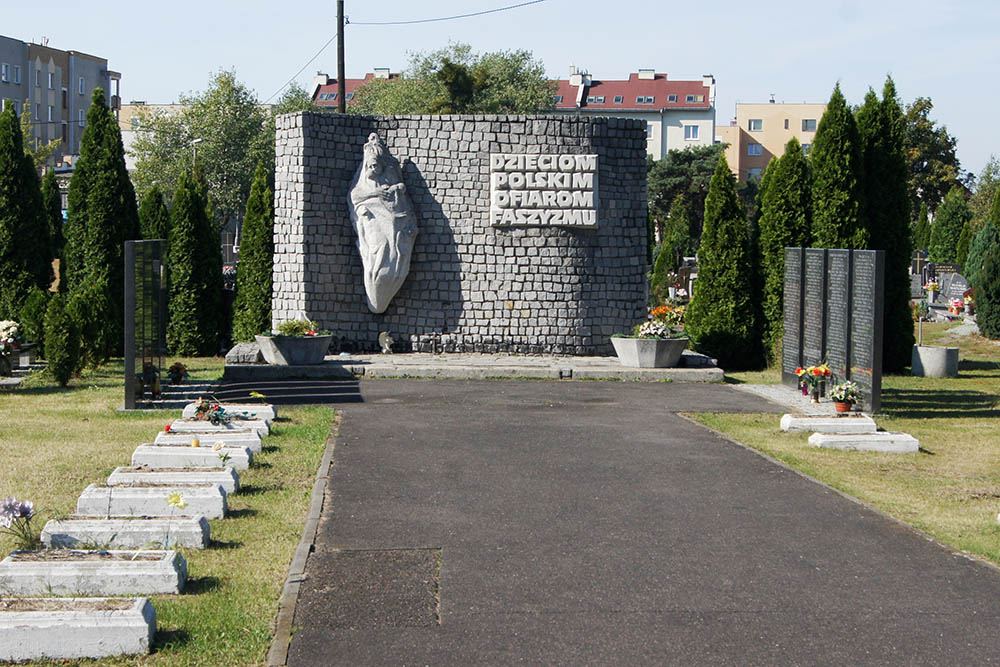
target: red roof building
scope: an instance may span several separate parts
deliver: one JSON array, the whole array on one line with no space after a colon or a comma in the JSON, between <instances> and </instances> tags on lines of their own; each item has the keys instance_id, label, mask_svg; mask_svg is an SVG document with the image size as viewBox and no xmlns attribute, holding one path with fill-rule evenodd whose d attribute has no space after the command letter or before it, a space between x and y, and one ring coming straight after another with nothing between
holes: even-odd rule
<instances>
[{"instance_id":1,"label":"red roof building","mask_svg":"<svg viewBox=\"0 0 1000 667\"><path fill-rule=\"evenodd\" d=\"M336 108L338 104L338 97L341 93L339 82L334 78L330 78L326 73L318 72L313 83L313 102L320 106L328 106ZM388 68L376 68L374 73L367 73L363 79L345 79L346 104L352 104L355 90L363 84L375 78L394 79L400 77L400 73L391 73Z\"/></svg>"}]
</instances>

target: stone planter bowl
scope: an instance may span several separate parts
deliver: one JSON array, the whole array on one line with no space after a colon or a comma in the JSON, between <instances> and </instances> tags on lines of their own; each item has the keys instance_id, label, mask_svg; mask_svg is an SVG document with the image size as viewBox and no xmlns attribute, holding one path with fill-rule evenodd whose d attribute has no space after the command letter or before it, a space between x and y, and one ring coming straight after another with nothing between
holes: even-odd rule
<instances>
[{"instance_id":1,"label":"stone planter bowl","mask_svg":"<svg viewBox=\"0 0 1000 667\"><path fill-rule=\"evenodd\" d=\"M266 362L272 365L312 365L322 363L332 341L333 335L305 336L268 336L256 335L255 339Z\"/></svg>"},{"instance_id":2,"label":"stone planter bowl","mask_svg":"<svg viewBox=\"0 0 1000 667\"><path fill-rule=\"evenodd\" d=\"M658 339L649 339L625 337L612 337L611 340L621 364L627 367L650 368L665 368L677 366L681 356L688 343L688 338Z\"/></svg>"},{"instance_id":3,"label":"stone planter bowl","mask_svg":"<svg viewBox=\"0 0 1000 667\"><path fill-rule=\"evenodd\" d=\"M945 347L914 345L911 360L911 375L916 376L940 378L951 377L957 377L958 373L959 347Z\"/></svg>"}]
</instances>

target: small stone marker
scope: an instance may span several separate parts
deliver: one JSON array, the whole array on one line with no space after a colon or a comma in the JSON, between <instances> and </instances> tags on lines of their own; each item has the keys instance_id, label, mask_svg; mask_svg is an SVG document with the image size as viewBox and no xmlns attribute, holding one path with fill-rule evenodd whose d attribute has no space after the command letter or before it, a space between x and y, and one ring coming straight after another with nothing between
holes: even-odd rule
<instances>
[{"instance_id":1,"label":"small stone marker","mask_svg":"<svg viewBox=\"0 0 1000 667\"><path fill-rule=\"evenodd\" d=\"M802 415L784 414L781 419L780 423L782 431L798 431L828 433L873 433L877 431L877 425L871 417L866 415L846 415L842 416L810 415Z\"/></svg>"},{"instance_id":2,"label":"small stone marker","mask_svg":"<svg viewBox=\"0 0 1000 667\"><path fill-rule=\"evenodd\" d=\"M113 487L91 484L83 492L77 501L77 513L81 515L102 517L111 516L163 517L174 516L204 516L210 519L223 517L227 514L226 492L219 484L189 486ZM168 497L178 493L184 502L184 507L178 507L168 504Z\"/></svg>"},{"instance_id":3,"label":"small stone marker","mask_svg":"<svg viewBox=\"0 0 1000 667\"><path fill-rule=\"evenodd\" d=\"M253 454L248 447L236 447L228 446L217 452L210 446L193 447L185 445L160 445L147 443L137 447L132 456L131 466L146 466L150 468L224 467L231 467L237 470L247 470L253 459ZM224 463L220 456L220 452L229 457Z\"/></svg>"},{"instance_id":4,"label":"small stone marker","mask_svg":"<svg viewBox=\"0 0 1000 667\"><path fill-rule=\"evenodd\" d=\"M200 447L213 448L218 442L222 442L225 447L246 447L255 455L262 451L262 439L253 431L245 430L238 432L208 432L158 433L153 444L162 445L191 446L193 438L198 438Z\"/></svg>"},{"instance_id":5,"label":"small stone marker","mask_svg":"<svg viewBox=\"0 0 1000 667\"><path fill-rule=\"evenodd\" d=\"M90 596L126 596L180 593L187 579L187 564L182 555L174 550L112 551L59 551L28 552L16 551L0 562L0 592L6 595L36 596L55 595Z\"/></svg>"},{"instance_id":6,"label":"small stone marker","mask_svg":"<svg viewBox=\"0 0 1000 667\"><path fill-rule=\"evenodd\" d=\"M269 425L265 420L255 419L233 419L229 423L214 425L207 421L197 420L178 419L170 423L172 432L197 432L214 433L248 429L256 432L262 438L269 434Z\"/></svg>"},{"instance_id":7,"label":"small stone marker","mask_svg":"<svg viewBox=\"0 0 1000 667\"><path fill-rule=\"evenodd\" d=\"M172 548L176 546L199 549L207 548L210 540L210 527L205 517L176 517L140 518L122 517L96 518L73 515L66 519L48 521L43 528L41 535L42 542L48 548L89 548L136 549L147 548L151 545L156 545L160 548Z\"/></svg>"},{"instance_id":8,"label":"small stone marker","mask_svg":"<svg viewBox=\"0 0 1000 667\"><path fill-rule=\"evenodd\" d=\"M219 484L229 494L239 490L239 478L237 472L232 468L195 468L159 469L144 467L117 467L107 479L107 486L146 485L150 484L183 486L190 485Z\"/></svg>"},{"instance_id":9,"label":"small stone marker","mask_svg":"<svg viewBox=\"0 0 1000 667\"><path fill-rule=\"evenodd\" d=\"M0 661L21 661L47 659L61 660L85 658L95 658L149 653L156 627L156 616L154 608L146 598L111 599L107 598L0 598Z\"/></svg>"},{"instance_id":10,"label":"small stone marker","mask_svg":"<svg viewBox=\"0 0 1000 667\"><path fill-rule=\"evenodd\" d=\"M919 441L909 434L894 432L878 432L862 434L842 434L814 433L808 440L809 444L820 447L848 450L870 451L896 453L916 453L919 449Z\"/></svg>"},{"instance_id":11,"label":"small stone marker","mask_svg":"<svg viewBox=\"0 0 1000 667\"><path fill-rule=\"evenodd\" d=\"M227 412L240 413L245 413L249 416L255 419L262 419L269 422L274 420L277 416L277 410L273 405L267 404L220 403ZM197 403L190 403L183 408L182 417L185 419L193 419L197 413Z\"/></svg>"}]
</instances>

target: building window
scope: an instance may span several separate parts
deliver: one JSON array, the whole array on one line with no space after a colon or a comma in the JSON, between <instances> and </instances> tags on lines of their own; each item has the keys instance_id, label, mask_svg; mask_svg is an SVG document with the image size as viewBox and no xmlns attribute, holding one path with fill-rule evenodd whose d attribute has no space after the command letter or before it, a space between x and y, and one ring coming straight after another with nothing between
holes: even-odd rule
<instances>
[{"instance_id":1,"label":"building window","mask_svg":"<svg viewBox=\"0 0 1000 667\"><path fill-rule=\"evenodd\" d=\"M802 131L815 132L816 130L816 119L802 119Z\"/></svg>"},{"instance_id":2,"label":"building window","mask_svg":"<svg viewBox=\"0 0 1000 667\"><path fill-rule=\"evenodd\" d=\"M673 103L677 102L677 95L675 94L671 94L669 95L668 96L668 103Z\"/></svg>"},{"instance_id":3,"label":"building window","mask_svg":"<svg viewBox=\"0 0 1000 667\"><path fill-rule=\"evenodd\" d=\"M623 96L621 95L615 95L614 98L613 103L616 104L623 104Z\"/></svg>"},{"instance_id":4,"label":"building window","mask_svg":"<svg viewBox=\"0 0 1000 667\"><path fill-rule=\"evenodd\" d=\"M787 119L784 119L784 129L787 130L789 129L789 119L785 118Z\"/></svg>"},{"instance_id":5,"label":"building window","mask_svg":"<svg viewBox=\"0 0 1000 667\"><path fill-rule=\"evenodd\" d=\"M761 178L762 168L751 168L747 170L747 181L759 181Z\"/></svg>"},{"instance_id":6,"label":"building window","mask_svg":"<svg viewBox=\"0 0 1000 667\"><path fill-rule=\"evenodd\" d=\"M562 103L563 99L563 95L555 95L554 98L554 104L558 104Z\"/></svg>"},{"instance_id":7,"label":"building window","mask_svg":"<svg viewBox=\"0 0 1000 667\"><path fill-rule=\"evenodd\" d=\"M655 96L637 96L636 101L637 104L653 104L655 100Z\"/></svg>"},{"instance_id":8,"label":"building window","mask_svg":"<svg viewBox=\"0 0 1000 667\"><path fill-rule=\"evenodd\" d=\"M808 155L810 153L812 145L807 143L808 144L802 144L802 150L804 155Z\"/></svg>"},{"instance_id":9,"label":"building window","mask_svg":"<svg viewBox=\"0 0 1000 667\"><path fill-rule=\"evenodd\" d=\"M68 133L67 124L63 121L62 128L62 141L68 143Z\"/></svg>"},{"instance_id":10,"label":"building window","mask_svg":"<svg viewBox=\"0 0 1000 667\"><path fill-rule=\"evenodd\" d=\"M0 81L6 83L10 83L10 64L6 63L2 63L0 66Z\"/></svg>"},{"instance_id":11,"label":"building window","mask_svg":"<svg viewBox=\"0 0 1000 667\"><path fill-rule=\"evenodd\" d=\"M40 70L36 69L35 74L35 85L36 87L40 87Z\"/></svg>"},{"instance_id":12,"label":"building window","mask_svg":"<svg viewBox=\"0 0 1000 667\"><path fill-rule=\"evenodd\" d=\"M762 145L758 143L750 143L747 148L747 152L748 156L762 156Z\"/></svg>"},{"instance_id":13,"label":"building window","mask_svg":"<svg viewBox=\"0 0 1000 667\"><path fill-rule=\"evenodd\" d=\"M55 77L54 72L49 72L48 75L48 88L50 89L54 89L55 87Z\"/></svg>"},{"instance_id":14,"label":"building window","mask_svg":"<svg viewBox=\"0 0 1000 667\"><path fill-rule=\"evenodd\" d=\"M68 92L66 89L62 89L62 106L63 110L68 108L67 104L68 100Z\"/></svg>"},{"instance_id":15,"label":"building window","mask_svg":"<svg viewBox=\"0 0 1000 667\"><path fill-rule=\"evenodd\" d=\"M13 69L14 75L14 84L21 84L21 66L15 65Z\"/></svg>"},{"instance_id":16,"label":"building window","mask_svg":"<svg viewBox=\"0 0 1000 667\"><path fill-rule=\"evenodd\" d=\"M80 77L78 83L78 91L79 95L84 95L85 93L85 81L83 77Z\"/></svg>"},{"instance_id":17,"label":"building window","mask_svg":"<svg viewBox=\"0 0 1000 667\"><path fill-rule=\"evenodd\" d=\"M78 124L81 128L85 126L85 111L81 109L78 112ZM133 116L132 122L132 126L133 130L138 126L138 118Z\"/></svg>"},{"instance_id":18,"label":"building window","mask_svg":"<svg viewBox=\"0 0 1000 667\"><path fill-rule=\"evenodd\" d=\"M686 95L686 103L704 103L704 95Z\"/></svg>"},{"instance_id":19,"label":"building window","mask_svg":"<svg viewBox=\"0 0 1000 667\"><path fill-rule=\"evenodd\" d=\"M345 97L345 101L349 101L353 100L354 96L354 93L346 93Z\"/></svg>"},{"instance_id":20,"label":"building window","mask_svg":"<svg viewBox=\"0 0 1000 667\"><path fill-rule=\"evenodd\" d=\"M699 140L699 126L695 125L684 125L684 136L685 140Z\"/></svg>"},{"instance_id":21,"label":"building window","mask_svg":"<svg viewBox=\"0 0 1000 667\"><path fill-rule=\"evenodd\" d=\"M36 103L35 108L34 120L36 121L40 121L41 119L41 108L39 103Z\"/></svg>"},{"instance_id":22,"label":"building window","mask_svg":"<svg viewBox=\"0 0 1000 667\"><path fill-rule=\"evenodd\" d=\"M54 108L52 105L48 105L47 110L48 114L47 115L47 120L52 123L54 116Z\"/></svg>"},{"instance_id":23,"label":"building window","mask_svg":"<svg viewBox=\"0 0 1000 667\"><path fill-rule=\"evenodd\" d=\"M597 104L601 104L605 103L605 96L588 96L587 101L588 104L596 103Z\"/></svg>"},{"instance_id":24,"label":"building window","mask_svg":"<svg viewBox=\"0 0 1000 667\"><path fill-rule=\"evenodd\" d=\"M762 119L748 119L748 131L762 131L763 125Z\"/></svg>"},{"instance_id":25,"label":"building window","mask_svg":"<svg viewBox=\"0 0 1000 667\"><path fill-rule=\"evenodd\" d=\"M654 128L652 123L647 123L646 128L646 133L647 139L652 139L653 137L654 132Z\"/></svg>"}]
</instances>

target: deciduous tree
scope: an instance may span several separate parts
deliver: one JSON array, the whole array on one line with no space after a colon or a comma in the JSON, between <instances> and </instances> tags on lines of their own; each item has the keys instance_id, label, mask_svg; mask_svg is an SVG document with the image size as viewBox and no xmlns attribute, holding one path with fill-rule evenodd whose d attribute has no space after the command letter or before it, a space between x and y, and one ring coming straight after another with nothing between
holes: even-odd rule
<instances>
[{"instance_id":1,"label":"deciduous tree","mask_svg":"<svg viewBox=\"0 0 1000 667\"><path fill-rule=\"evenodd\" d=\"M909 193L911 212L918 212L921 203L925 203L931 213L935 213L950 189L958 183L960 176L960 163L956 154L956 141L943 126L938 127L930 117L933 104L930 98L918 97L914 102L906 106L905 117L904 143L909 177Z\"/></svg>"},{"instance_id":2,"label":"deciduous tree","mask_svg":"<svg viewBox=\"0 0 1000 667\"><path fill-rule=\"evenodd\" d=\"M937 262L956 262L959 237L964 226L971 218L963 189L955 185L948 193L944 201L938 209L931 227L930 252L930 260Z\"/></svg>"}]
</instances>

